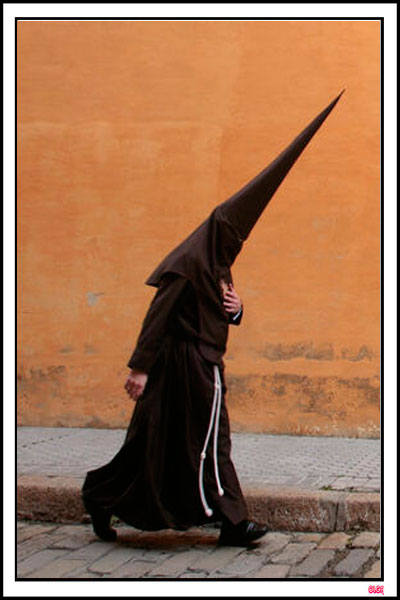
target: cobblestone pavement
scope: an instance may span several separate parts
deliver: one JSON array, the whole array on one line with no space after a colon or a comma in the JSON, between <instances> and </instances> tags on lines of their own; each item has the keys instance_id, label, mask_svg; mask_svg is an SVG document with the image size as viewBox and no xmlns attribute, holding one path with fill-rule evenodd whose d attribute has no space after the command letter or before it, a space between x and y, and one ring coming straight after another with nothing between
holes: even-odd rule
<instances>
[{"instance_id":1,"label":"cobblestone pavement","mask_svg":"<svg viewBox=\"0 0 400 600\"><path fill-rule=\"evenodd\" d=\"M380 491L380 439L372 439L232 433L232 456L241 484L247 487L269 485L291 486L317 490L324 489L370 492ZM18 475L71 476L82 479L87 471L98 467L109 461L119 449L124 439L125 430L107 430L103 429L18 427L17 435Z\"/></svg>"},{"instance_id":2,"label":"cobblestone pavement","mask_svg":"<svg viewBox=\"0 0 400 600\"><path fill-rule=\"evenodd\" d=\"M135 529L117 525L118 539L116 543L107 543L100 540L94 535L90 525L61 525L41 522L19 521L17 525L17 579L211 579L275 579L364 578L376 581L380 576L380 535L376 532L342 532L328 533L270 532L251 549L215 546L219 531L216 527L197 527L184 532L165 530L161 532L141 532Z\"/></svg>"}]
</instances>

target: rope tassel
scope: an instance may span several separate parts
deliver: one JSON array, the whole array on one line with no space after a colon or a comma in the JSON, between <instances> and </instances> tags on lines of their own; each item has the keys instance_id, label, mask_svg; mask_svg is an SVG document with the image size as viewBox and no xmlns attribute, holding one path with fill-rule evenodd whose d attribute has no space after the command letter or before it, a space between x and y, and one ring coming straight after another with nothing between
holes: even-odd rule
<instances>
[{"instance_id":1,"label":"rope tassel","mask_svg":"<svg viewBox=\"0 0 400 600\"><path fill-rule=\"evenodd\" d=\"M220 375L218 367L214 364L214 391L213 402L207 434L200 457L199 481L200 496L206 515L210 516L214 513L207 503L205 496L203 479L204 475L204 462L206 457L206 453L213 427L214 427L213 449L214 467L215 477L219 496L224 496L224 491L221 485L218 469L218 459L217 452L218 434L222 397L222 389Z\"/></svg>"}]
</instances>

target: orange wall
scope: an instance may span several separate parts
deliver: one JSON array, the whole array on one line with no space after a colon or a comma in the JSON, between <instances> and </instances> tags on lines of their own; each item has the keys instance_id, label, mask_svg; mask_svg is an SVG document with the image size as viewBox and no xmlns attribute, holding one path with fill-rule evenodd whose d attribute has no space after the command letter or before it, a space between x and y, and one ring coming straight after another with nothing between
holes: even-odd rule
<instances>
[{"instance_id":1,"label":"orange wall","mask_svg":"<svg viewBox=\"0 0 400 600\"><path fill-rule=\"evenodd\" d=\"M323 435L379 436L380 314L380 23L367 21L197 22L57 22L18 22L18 263L18 420L23 425L126 427L133 407L122 386L128 373L127 364L153 291L143 283L158 261L208 215L211 209L242 186L282 150L303 127L345 87L344 96L283 183L234 264L234 278L245 305L245 316L240 328L232 328L226 360L229 388L227 400L234 430Z\"/></svg>"}]
</instances>

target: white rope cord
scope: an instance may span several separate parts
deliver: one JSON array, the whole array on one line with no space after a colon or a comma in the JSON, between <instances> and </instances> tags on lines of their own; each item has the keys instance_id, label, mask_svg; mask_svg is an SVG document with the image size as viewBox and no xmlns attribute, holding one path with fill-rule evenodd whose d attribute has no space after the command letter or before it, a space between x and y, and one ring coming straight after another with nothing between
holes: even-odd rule
<instances>
[{"instance_id":1,"label":"white rope cord","mask_svg":"<svg viewBox=\"0 0 400 600\"><path fill-rule=\"evenodd\" d=\"M214 466L215 476L217 484L219 497L224 495L224 491L221 485L218 469L218 456L217 452L218 434L220 415L222 396L221 382L218 367L214 366L214 369L218 394L216 413L215 425L214 432L214 446L213 450L214 460Z\"/></svg>"},{"instance_id":2,"label":"white rope cord","mask_svg":"<svg viewBox=\"0 0 400 600\"><path fill-rule=\"evenodd\" d=\"M208 430L203 448L200 457L199 480L199 486L201 499L206 515L210 516L214 513L207 503L205 496L203 479L204 473L204 463L206 456L206 452L214 423L215 416L217 415L215 422L214 437L214 469L219 495L222 496L224 492L219 479L217 456L217 443L219 423L221 404L222 393L220 377L218 367L214 364L214 391L213 402L210 419Z\"/></svg>"}]
</instances>

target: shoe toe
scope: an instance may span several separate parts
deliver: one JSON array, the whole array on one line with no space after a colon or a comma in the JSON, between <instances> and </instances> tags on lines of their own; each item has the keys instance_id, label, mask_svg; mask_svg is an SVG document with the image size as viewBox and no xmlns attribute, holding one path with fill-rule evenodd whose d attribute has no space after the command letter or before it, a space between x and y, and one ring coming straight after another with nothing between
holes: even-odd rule
<instances>
[{"instance_id":1,"label":"shoe toe","mask_svg":"<svg viewBox=\"0 0 400 600\"><path fill-rule=\"evenodd\" d=\"M254 540L259 538L266 534L268 531L268 527L264 524L253 522L249 522L249 523L246 530L246 535L250 540Z\"/></svg>"}]
</instances>

